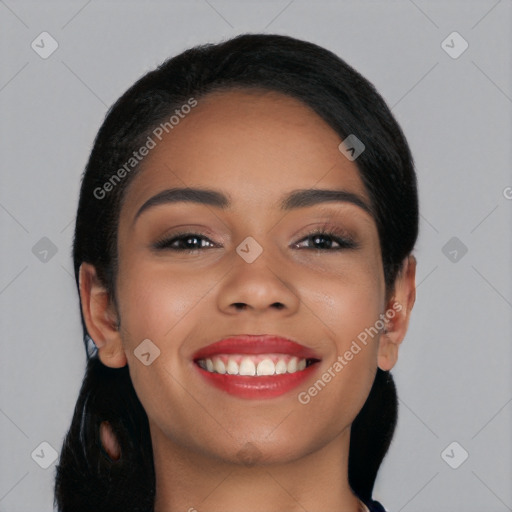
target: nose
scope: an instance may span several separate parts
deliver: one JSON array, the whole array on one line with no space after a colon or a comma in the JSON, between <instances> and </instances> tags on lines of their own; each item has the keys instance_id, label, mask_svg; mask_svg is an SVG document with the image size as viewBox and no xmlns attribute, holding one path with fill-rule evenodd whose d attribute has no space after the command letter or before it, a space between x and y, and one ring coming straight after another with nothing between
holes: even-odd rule
<instances>
[{"instance_id":1,"label":"nose","mask_svg":"<svg viewBox=\"0 0 512 512\"><path fill-rule=\"evenodd\" d=\"M282 311L281 315L287 316L295 313L300 305L299 295L292 282L290 273L283 270L276 260L269 261L262 255L252 263L248 263L242 259L236 261L232 269L224 279L218 297L219 307L224 313L235 314L244 311L260 314L267 311Z\"/></svg>"}]
</instances>

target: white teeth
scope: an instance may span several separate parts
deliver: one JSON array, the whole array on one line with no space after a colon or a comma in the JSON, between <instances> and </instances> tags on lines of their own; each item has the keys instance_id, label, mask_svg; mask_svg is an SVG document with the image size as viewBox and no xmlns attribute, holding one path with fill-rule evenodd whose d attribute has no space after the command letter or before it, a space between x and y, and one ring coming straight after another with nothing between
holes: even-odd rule
<instances>
[{"instance_id":1,"label":"white teeth","mask_svg":"<svg viewBox=\"0 0 512 512\"><path fill-rule=\"evenodd\" d=\"M267 358L259 362L257 368L257 372L258 376L267 375L273 375L275 372L275 365L271 359Z\"/></svg>"},{"instance_id":2,"label":"white teeth","mask_svg":"<svg viewBox=\"0 0 512 512\"><path fill-rule=\"evenodd\" d=\"M237 375L239 372L239 366L234 360L230 359L228 359L228 363L226 369L227 373L233 375Z\"/></svg>"},{"instance_id":3,"label":"white teeth","mask_svg":"<svg viewBox=\"0 0 512 512\"><path fill-rule=\"evenodd\" d=\"M223 361L219 358L215 358L214 362L213 360L214 370L215 372L220 374L224 374L226 373L226 369ZM209 371L211 371L207 369L209 368L206 369Z\"/></svg>"},{"instance_id":4,"label":"white teeth","mask_svg":"<svg viewBox=\"0 0 512 512\"><path fill-rule=\"evenodd\" d=\"M238 374L241 375L254 376L256 373L256 369L255 364L250 358L246 357L241 361L239 368ZM258 364L258 368L259 370L259 366Z\"/></svg>"},{"instance_id":5,"label":"white teeth","mask_svg":"<svg viewBox=\"0 0 512 512\"><path fill-rule=\"evenodd\" d=\"M247 376L268 376L303 371L307 365L306 359L300 359L296 357L285 354L274 354L246 355L234 354L232 355L221 355L203 359L198 361L198 365L205 370L212 373Z\"/></svg>"},{"instance_id":6,"label":"white teeth","mask_svg":"<svg viewBox=\"0 0 512 512\"><path fill-rule=\"evenodd\" d=\"M292 357L288 363L287 368L287 372L289 373L293 373L297 371L297 368L298 360L296 357Z\"/></svg>"},{"instance_id":7,"label":"white teeth","mask_svg":"<svg viewBox=\"0 0 512 512\"><path fill-rule=\"evenodd\" d=\"M285 361L281 359L276 363L275 368L275 373L278 374L283 374L287 372L287 365Z\"/></svg>"}]
</instances>

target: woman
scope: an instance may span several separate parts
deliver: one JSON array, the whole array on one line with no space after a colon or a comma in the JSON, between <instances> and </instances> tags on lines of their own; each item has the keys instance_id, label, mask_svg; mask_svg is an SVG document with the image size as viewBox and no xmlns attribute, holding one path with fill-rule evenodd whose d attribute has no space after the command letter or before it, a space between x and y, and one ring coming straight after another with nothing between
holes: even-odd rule
<instances>
[{"instance_id":1,"label":"woman","mask_svg":"<svg viewBox=\"0 0 512 512\"><path fill-rule=\"evenodd\" d=\"M73 255L88 362L71 427L64 441L56 476L55 501L60 511L105 510L173 512L178 511L384 511L383 506L371 497L377 472L392 439L397 417L397 398L391 374L415 299L415 259L412 253L418 232L418 200L413 160L404 135L381 97L367 80L334 54L311 43L279 35L245 34L219 44L194 47L169 60L137 81L111 108L97 136L82 181L76 224Z\"/></svg>"}]
</instances>

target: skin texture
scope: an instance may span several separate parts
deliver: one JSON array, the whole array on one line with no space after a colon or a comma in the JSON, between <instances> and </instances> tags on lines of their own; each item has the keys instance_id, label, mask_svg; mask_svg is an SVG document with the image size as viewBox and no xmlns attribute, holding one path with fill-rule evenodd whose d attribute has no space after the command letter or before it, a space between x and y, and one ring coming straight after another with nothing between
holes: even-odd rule
<instances>
[{"instance_id":1,"label":"skin texture","mask_svg":"<svg viewBox=\"0 0 512 512\"><path fill-rule=\"evenodd\" d=\"M317 114L296 100L273 92L232 91L207 95L143 160L142 168L127 189L120 215L118 238L119 270L116 289L118 310L89 263L83 263L80 270L80 296L87 327L105 365L115 368L128 364L134 387L149 417L156 472L156 512L196 509L202 512L226 511L329 510L358 511L358 501L348 485L347 471L351 424L368 397L377 367L387 371L395 365L415 298L415 258L409 255L387 301L377 226L372 216L354 204L329 202L283 213L277 206L282 196L296 189L320 188L348 190L370 203L355 162L349 161L338 149L341 139ZM230 335L243 333L284 335L315 350L322 358L306 386L266 401L237 398L206 384L194 366L191 355L200 348ZM387 334L378 333L306 406L297 400L297 392L307 390L344 353L363 330L373 325L395 302L402 307L387 324ZM186 202L159 205L147 210L133 223L135 213L146 200L164 189L187 186L220 190L231 197L232 207L227 210ZM347 230L359 245L354 249L318 249L308 232L325 224ZM197 241L193 252L151 249L156 241L182 230L203 235L207 240ZM150 339L161 352L150 366L142 365L133 352L144 339ZM254 262L248 263L234 250L249 235L264 249ZM102 427L102 439L114 455L119 454L110 431Z\"/></svg>"}]
</instances>

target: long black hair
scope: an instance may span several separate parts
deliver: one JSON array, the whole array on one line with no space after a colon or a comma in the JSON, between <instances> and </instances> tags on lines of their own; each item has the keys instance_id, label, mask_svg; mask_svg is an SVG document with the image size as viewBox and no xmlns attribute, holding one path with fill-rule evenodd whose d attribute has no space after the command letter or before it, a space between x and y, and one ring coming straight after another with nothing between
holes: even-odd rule
<instances>
[{"instance_id":1,"label":"long black hair","mask_svg":"<svg viewBox=\"0 0 512 512\"><path fill-rule=\"evenodd\" d=\"M404 134L383 99L372 84L335 54L315 44L282 35L243 34L220 43L196 46L168 60L142 77L119 98L109 110L97 135L82 179L73 244L74 271L78 290L79 267L83 261L94 265L99 278L116 305L117 233L120 207L124 192L138 170L138 164L129 169L125 165L160 124L167 121L180 107L213 91L247 88L275 91L294 97L310 107L343 138L353 133L366 147L355 161L370 198L379 234L387 295L391 293L404 259L412 252L418 235L418 198L413 159ZM152 511L155 497L155 477L148 419L132 385L127 366L114 369L103 365L93 349L81 311L87 367L69 431L65 437L56 471L54 501L60 512L103 511ZM367 400L352 425L348 469L349 483L355 494L366 503L370 500L377 472L391 442L397 421L398 407L396 389L390 372L378 368ZM100 442L99 425L108 420L120 444L121 458L112 461ZM116 174L123 177L111 187L104 187Z\"/></svg>"}]
</instances>

